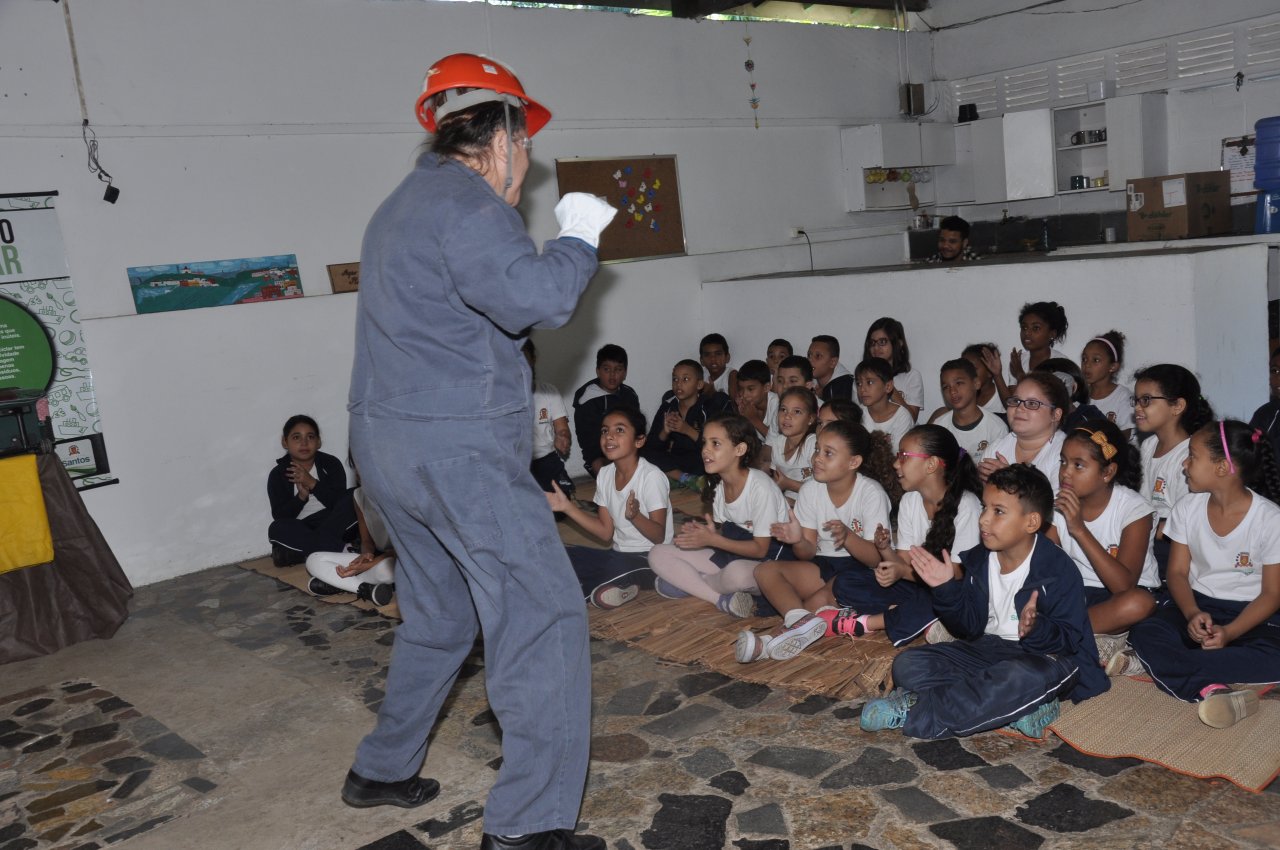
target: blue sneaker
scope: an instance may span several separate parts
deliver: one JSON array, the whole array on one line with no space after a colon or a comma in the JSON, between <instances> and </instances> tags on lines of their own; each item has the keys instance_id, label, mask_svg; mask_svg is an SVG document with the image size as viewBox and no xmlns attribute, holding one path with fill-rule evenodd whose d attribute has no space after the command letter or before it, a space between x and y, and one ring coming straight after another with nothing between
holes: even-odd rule
<instances>
[{"instance_id":1,"label":"blue sneaker","mask_svg":"<svg viewBox=\"0 0 1280 850\"><path fill-rule=\"evenodd\" d=\"M900 728L904 725L909 711L917 702L917 694L897 687L884 697L870 700L866 703L861 713L860 726L864 731L879 731Z\"/></svg>"},{"instance_id":2,"label":"blue sneaker","mask_svg":"<svg viewBox=\"0 0 1280 850\"><path fill-rule=\"evenodd\" d=\"M1039 740L1044 738L1046 728L1060 716L1060 702L1055 699L1047 703L1043 704L1030 713L1016 720L1007 727L1027 737Z\"/></svg>"},{"instance_id":3,"label":"blue sneaker","mask_svg":"<svg viewBox=\"0 0 1280 850\"><path fill-rule=\"evenodd\" d=\"M655 586L654 588L658 595L668 599L677 599L689 597L691 595L660 577L655 579Z\"/></svg>"}]
</instances>

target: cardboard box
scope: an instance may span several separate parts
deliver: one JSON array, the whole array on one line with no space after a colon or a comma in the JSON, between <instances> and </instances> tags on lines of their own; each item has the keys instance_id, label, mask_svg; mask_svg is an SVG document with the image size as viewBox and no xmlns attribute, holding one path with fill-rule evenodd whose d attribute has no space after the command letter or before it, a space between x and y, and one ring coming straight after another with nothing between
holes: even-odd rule
<instances>
[{"instance_id":1,"label":"cardboard box","mask_svg":"<svg viewBox=\"0 0 1280 850\"><path fill-rule=\"evenodd\" d=\"M1230 173L1225 171L1207 171L1131 180L1127 184L1127 241L1147 241L1227 235L1231 233L1232 221L1230 202Z\"/></svg>"}]
</instances>

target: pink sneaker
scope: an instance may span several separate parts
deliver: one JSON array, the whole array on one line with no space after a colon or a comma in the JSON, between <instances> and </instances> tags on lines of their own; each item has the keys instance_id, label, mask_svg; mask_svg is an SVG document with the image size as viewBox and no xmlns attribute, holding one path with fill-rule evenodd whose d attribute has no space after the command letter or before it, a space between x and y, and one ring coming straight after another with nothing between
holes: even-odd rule
<instances>
[{"instance_id":1,"label":"pink sneaker","mask_svg":"<svg viewBox=\"0 0 1280 850\"><path fill-rule=\"evenodd\" d=\"M826 634L837 635L846 635L854 637L860 637L866 633L865 627L858 621L859 615L857 611L851 608L846 607L838 609L828 608L818 612L814 615L827 623Z\"/></svg>"}]
</instances>

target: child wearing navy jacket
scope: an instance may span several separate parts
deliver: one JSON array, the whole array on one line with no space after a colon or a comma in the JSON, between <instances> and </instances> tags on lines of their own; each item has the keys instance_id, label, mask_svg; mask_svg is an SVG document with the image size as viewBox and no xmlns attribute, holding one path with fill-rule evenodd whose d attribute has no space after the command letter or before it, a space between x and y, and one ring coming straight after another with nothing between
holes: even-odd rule
<instances>
[{"instance_id":1,"label":"child wearing navy jacket","mask_svg":"<svg viewBox=\"0 0 1280 850\"><path fill-rule=\"evenodd\" d=\"M279 458L269 474L267 485L273 520L268 530L274 565L280 567L303 563L310 554L319 551L341 551L344 544L357 537L357 521L352 495L341 460L319 450L321 445L319 426L312 417L299 414L289 418L284 425L281 442L287 453Z\"/></svg>"},{"instance_id":2,"label":"child wearing navy jacket","mask_svg":"<svg viewBox=\"0 0 1280 850\"><path fill-rule=\"evenodd\" d=\"M1058 715L1058 697L1067 696L1078 702L1108 690L1110 684L1099 664L1079 572L1071 558L1044 536L1053 516L1053 490L1046 476L1029 464L1015 464L993 472L984 487L979 546L962 554L964 578L956 578L947 552L940 560L920 547L911 548L911 563L921 581L931 588L935 613L957 641L905 650L893 663L893 678L899 687L885 697L869 701L861 713L861 727L868 732L900 727L908 736L931 739L968 735L1006 725L1037 739Z\"/></svg>"},{"instance_id":3,"label":"child wearing navy jacket","mask_svg":"<svg viewBox=\"0 0 1280 850\"><path fill-rule=\"evenodd\" d=\"M577 388L572 401L574 425L586 472L594 479L608 462L600 447L601 426L606 415L615 408L622 407L640 409L640 402L634 389L624 383L628 367L628 355L624 348L615 344L605 344L596 353L596 378Z\"/></svg>"}]
</instances>

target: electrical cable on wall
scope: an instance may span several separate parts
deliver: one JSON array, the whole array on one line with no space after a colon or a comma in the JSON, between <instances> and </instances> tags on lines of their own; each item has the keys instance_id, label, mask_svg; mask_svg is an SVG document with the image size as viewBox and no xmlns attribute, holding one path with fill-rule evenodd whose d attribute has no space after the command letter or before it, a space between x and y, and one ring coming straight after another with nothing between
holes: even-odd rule
<instances>
[{"instance_id":1,"label":"electrical cable on wall","mask_svg":"<svg viewBox=\"0 0 1280 850\"><path fill-rule=\"evenodd\" d=\"M99 146L95 133L90 125L70 11L70 0L64 0L63 5L65 26L67 31L75 81L82 121L82 138L86 145L88 169L102 182L108 184L103 197L104 201L114 204L119 198L120 190L113 185L113 176L100 165L98 150Z\"/></svg>"}]
</instances>

